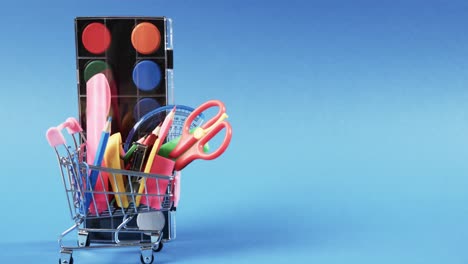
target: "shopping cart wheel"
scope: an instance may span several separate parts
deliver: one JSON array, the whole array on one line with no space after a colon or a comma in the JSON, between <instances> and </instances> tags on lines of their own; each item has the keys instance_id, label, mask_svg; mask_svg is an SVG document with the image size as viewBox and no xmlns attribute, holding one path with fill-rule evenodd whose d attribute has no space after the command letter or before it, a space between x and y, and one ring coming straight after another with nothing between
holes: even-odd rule
<instances>
[{"instance_id":1,"label":"shopping cart wheel","mask_svg":"<svg viewBox=\"0 0 468 264\"><path fill-rule=\"evenodd\" d=\"M69 260L65 260L65 258L62 262L62 259L59 259L59 264L73 264L74 262L73 256L72 258L71 256Z\"/></svg>"},{"instance_id":2,"label":"shopping cart wheel","mask_svg":"<svg viewBox=\"0 0 468 264\"><path fill-rule=\"evenodd\" d=\"M140 257L141 263L145 264L149 264L153 263L154 259L154 255L151 254L150 258L149 256L143 256L143 253Z\"/></svg>"},{"instance_id":3,"label":"shopping cart wheel","mask_svg":"<svg viewBox=\"0 0 468 264\"><path fill-rule=\"evenodd\" d=\"M63 263L61 259L59 259L59 264L73 264L74 262L73 258L71 257L69 262L65 260L64 261Z\"/></svg>"},{"instance_id":4,"label":"shopping cart wheel","mask_svg":"<svg viewBox=\"0 0 468 264\"><path fill-rule=\"evenodd\" d=\"M59 264L73 264L73 262L72 251L66 249L61 251L61 258L59 260Z\"/></svg>"},{"instance_id":5,"label":"shopping cart wheel","mask_svg":"<svg viewBox=\"0 0 468 264\"><path fill-rule=\"evenodd\" d=\"M155 252L160 252L163 248L163 243L162 241L158 243L157 247L155 246L152 247L152 250Z\"/></svg>"}]
</instances>

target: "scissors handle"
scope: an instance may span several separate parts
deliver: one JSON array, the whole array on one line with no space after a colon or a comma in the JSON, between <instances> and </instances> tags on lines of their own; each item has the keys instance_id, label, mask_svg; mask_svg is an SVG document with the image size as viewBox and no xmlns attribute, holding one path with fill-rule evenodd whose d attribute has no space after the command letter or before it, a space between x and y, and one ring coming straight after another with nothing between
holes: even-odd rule
<instances>
[{"instance_id":1,"label":"scissors handle","mask_svg":"<svg viewBox=\"0 0 468 264\"><path fill-rule=\"evenodd\" d=\"M222 154L227 148L231 140L232 136L232 126L226 121L224 121L219 123L188 150L178 158L175 163L175 170L180 171L191 162L196 159L212 160L216 158ZM204 153L204 145L216 135L222 128L226 128L226 133L222 143L220 147L216 150L210 153Z\"/></svg>"},{"instance_id":2,"label":"scissors handle","mask_svg":"<svg viewBox=\"0 0 468 264\"><path fill-rule=\"evenodd\" d=\"M209 100L201 105L190 114L185 121L182 130L181 136L179 142L169 155L172 158L176 158L180 156L190 147L195 144L198 139L193 136L190 132L190 127L196 117L209 108L218 106L219 110L216 116L207 121L207 122L200 127L203 129L207 129L212 127L217 122L222 119L226 111L224 103L218 100Z\"/></svg>"}]
</instances>

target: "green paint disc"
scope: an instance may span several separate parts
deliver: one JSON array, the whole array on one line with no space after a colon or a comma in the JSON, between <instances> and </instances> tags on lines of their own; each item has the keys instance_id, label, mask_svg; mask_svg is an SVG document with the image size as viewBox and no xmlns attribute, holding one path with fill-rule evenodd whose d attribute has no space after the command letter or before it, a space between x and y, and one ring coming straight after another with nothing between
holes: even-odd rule
<instances>
[{"instance_id":1,"label":"green paint disc","mask_svg":"<svg viewBox=\"0 0 468 264\"><path fill-rule=\"evenodd\" d=\"M109 69L110 69L110 67L106 62L99 60L94 60L96 61L92 61L87 64L84 71L84 79L86 83L90 78L99 73L101 73L106 70Z\"/></svg>"}]
</instances>

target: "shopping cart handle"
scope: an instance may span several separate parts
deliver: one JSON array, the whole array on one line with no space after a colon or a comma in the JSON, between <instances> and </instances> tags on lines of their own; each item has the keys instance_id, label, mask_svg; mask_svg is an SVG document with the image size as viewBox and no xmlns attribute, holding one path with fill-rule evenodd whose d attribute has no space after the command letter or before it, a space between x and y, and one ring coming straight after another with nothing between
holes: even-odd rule
<instances>
[{"instance_id":1,"label":"shopping cart handle","mask_svg":"<svg viewBox=\"0 0 468 264\"><path fill-rule=\"evenodd\" d=\"M74 134L80 132L84 131L83 130L81 127L81 126L78 121L74 118L73 117L69 117L66 121L59 126L59 127L63 127L61 128L62 130L64 126L66 128L69 134Z\"/></svg>"},{"instance_id":2,"label":"shopping cart handle","mask_svg":"<svg viewBox=\"0 0 468 264\"><path fill-rule=\"evenodd\" d=\"M62 134L61 131L65 128L67 129L68 133L73 134L83 131L78 121L74 118L70 117L63 123L56 127L52 127L48 129L46 133L46 137L48 141L50 146L55 147L59 145L64 144L66 143L65 139Z\"/></svg>"}]
</instances>

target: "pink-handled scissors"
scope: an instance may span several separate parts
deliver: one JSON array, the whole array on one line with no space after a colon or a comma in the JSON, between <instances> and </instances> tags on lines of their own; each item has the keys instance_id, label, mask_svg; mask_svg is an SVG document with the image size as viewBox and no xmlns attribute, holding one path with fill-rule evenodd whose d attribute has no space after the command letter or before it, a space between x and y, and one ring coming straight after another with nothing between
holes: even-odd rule
<instances>
[{"instance_id":1,"label":"pink-handled scissors","mask_svg":"<svg viewBox=\"0 0 468 264\"><path fill-rule=\"evenodd\" d=\"M175 171L180 171L191 162L196 159L212 160L221 155L227 148L230 142L232 135L232 129L230 124L223 120L228 117L226 113L225 106L220 100L210 100L201 105L190 114L187 118L182 129L181 138L176 146L168 156L176 160L175 165ZM201 126L196 128L191 134L190 131L190 127L195 118L203 112L212 107L219 107L218 114ZM221 145L217 150L209 153L204 153L204 145L222 130L225 127L226 133Z\"/></svg>"}]
</instances>

